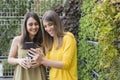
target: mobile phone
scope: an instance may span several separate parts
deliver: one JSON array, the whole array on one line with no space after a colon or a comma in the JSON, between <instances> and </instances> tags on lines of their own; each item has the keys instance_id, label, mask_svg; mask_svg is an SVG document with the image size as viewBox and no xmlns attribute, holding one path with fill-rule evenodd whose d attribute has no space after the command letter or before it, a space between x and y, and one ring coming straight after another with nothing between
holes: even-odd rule
<instances>
[{"instance_id":1,"label":"mobile phone","mask_svg":"<svg viewBox=\"0 0 120 80\"><path fill-rule=\"evenodd\" d=\"M34 42L25 42L26 49L35 48L35 46Z\"/></svg>"},{"instance_id":2,"label":"mobile phone","mask_svg":"<svg viewBox=\"0 0 120 80\"><path fill-rule=\"evenodd\" d=\"M25 42L26 49L35 48L35 46L34 42ZM31 57L28 53L26 56L26 59L32 59L32 55Z\"/></svg>"}]
</instances>

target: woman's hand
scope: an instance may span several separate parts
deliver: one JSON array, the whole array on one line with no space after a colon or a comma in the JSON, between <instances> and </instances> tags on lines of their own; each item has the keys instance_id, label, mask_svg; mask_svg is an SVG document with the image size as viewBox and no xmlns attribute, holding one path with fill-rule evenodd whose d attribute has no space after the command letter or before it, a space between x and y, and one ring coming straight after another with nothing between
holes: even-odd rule
<instances>
[{"instance_id":1,"label":"woman's hand","mask_svg":"<svg viewBox=\"0 0 120 80\"><path fill-rule=\"evenodd\" d=\"M35 68L40 66L40 62L36 62L36 60L32 59L31 62L31 68Z\"/></svg>"},{"instance_id":2,"label":"woman's hand","mask_svg":"<svg viewBox=\"0 0 120 80\"><path fill-rule=\"evenodd\" d=\"M34 63L38 63L41 64L41 62L44 57L43 51L39 49L29 49L31 50L27 50L29 51L29 55L33 57Z\"/></svg>"},{"instance_id":3,"label":"woman's hand","mask_svg":"<svg viewBox=\"0 0 120 80\"><path fill-rule=\"evenodd\" d=\"M30 62L31 60L23 58L19 59L18 60L18 64L24 68L26 69L30 68L31 64L30 66Z\"/></svg>"}]
</instances>

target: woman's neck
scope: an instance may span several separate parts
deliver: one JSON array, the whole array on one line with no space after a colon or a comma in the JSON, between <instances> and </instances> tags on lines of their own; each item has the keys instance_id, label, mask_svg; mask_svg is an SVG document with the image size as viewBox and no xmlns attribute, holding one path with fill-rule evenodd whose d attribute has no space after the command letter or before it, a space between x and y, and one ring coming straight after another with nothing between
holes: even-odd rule
<instances>
[{"instance_id":1,"label":"woman's neck","mask_svg":"<svg viewBox=\"0 0 120 80\"><path fill-rule=\"evenodd\" d=\"M33 41L34 37L35 36L28 36L30 37L30 41Z\"/></svg>"}]
</instances>

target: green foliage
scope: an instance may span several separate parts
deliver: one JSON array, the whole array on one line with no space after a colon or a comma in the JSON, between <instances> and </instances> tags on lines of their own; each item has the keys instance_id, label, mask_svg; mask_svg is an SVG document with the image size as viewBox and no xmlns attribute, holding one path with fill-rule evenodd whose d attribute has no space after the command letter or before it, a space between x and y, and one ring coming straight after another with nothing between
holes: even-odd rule
<instances>
[{"instance_id":1,"label":"green foliage","mask_svg":"<svg viewBox=\"0 0 120 80\"><path fill-rule=\"evenodd\" d=\"M13 15L18 16L17 19L19 16L20 15L24 15L27 11L26 7L27 9L26 3L27 5L27 1L23 0L19 1L13 0L1 0L0 3L0 9L4 14L1 16L6 16L6 13L9 12L9 17L10 16L12 16L12 13L13 12L15 12L15 14ZM10 11L11 11L12 11L11 14Z\"/></svg>"},{"instance_id":2,"label":"green foliage","mask_svg":"<svg viewBox=\"0 0 120 80\"><path fill-rule=\"evenodd\" d=\"M117 56L118 52L113 43L116 41L118 36L117 37L118 33L116 33L116 25L114 21L115 18L113 17L117 14L116 13L114 6L112 6L112 4L108 1L106 1L104 2L97 7L94 13L94 14L96 18L99 22L100 27L99 28L99 35L98 39L100 44L102 48L102 53L101 51L102 55L101 53L102 56L101 61L101 65L104 67L108 67L110 64L113 58L115 58Z\"/></svg>"},{"instance_id":3,"label":"green foliage","mask_svg":"<svg viewBox=\"0 0 120 80\"><path fill-rule=\"evenodd\" d=\"M39 9L42 15L41 16L47 11L45 10L54 9L52 8L59 6L57 5L63 4L63 1L65 0L39 0L40 2L40 6L39 4L40 9Z\"/></svg>"},{"instance_id":4,"label":"green foliage","mask_svg":"<svg viewBox=\"0 0 120 80\"><path fill-rule=\"evenodd\" d=\"M90 0L92 1L88 0L82 0L82 4L83 4L81 8L82 12L82 16L86 15L91 13L95 5L95 2L98 0Z\"/></svg>"},{"instance_id":5,"label":"green foliage","mask_svg":"<svg viewBox=\"0 0 120 80\"><path fill-rule=\"evenodd\" d=\"M119 64L118 53L119 53L118 49L114 45L117 40L119 40L120 36L119 37L120 31L118 30L120 30L119 26L120 17L119 13L117 13L115 8L113 4L108 0L106 0L101 3L93 3L91 4L95 4L93 8L93 5L91 8L90 6L87 8L90 8L91 11L89 13L89 9L87 9L83 6L89 6L85 4L83 4L82 9L85 9L85 10L83 10L84 14L86 10L86 13L80 20L79 34L79 38L80 40L78 48L79 52L78 58L79 58L78 62L80 62L84 59L83 58L85 59L87 63L86 66L88 66L91 68L86 68L85 70L81 68L83 66L80 64L78 64L79 74L80 75L79 77L83 80L91 80L95 77L91 77L91 75L89 71L91 71L91 69L95 70L99 75L96 79L101 80L119 80L119 71L116 71L119 69L119 65L115 65L116 63ZM94 46L89 46L89 43L85 40L92 40L92 42L96 41L99 43L95 46L97 46L97 48L92 48ZM90 54L95 54L95 55L91 57ZM91 52L91 48L93 49L93 52ZM92 58L96 58L94 60L90 59ZM87 49L90 47L90 50ZM94 2L94 0L90 1L92 2L92 1ZM86 76L85 74L87 74L87 78ZM87 0L83 0L86 1L87 3ZM92 63L94 62L95 64Z\"/></svg>"},{"instance_id":6,"label":"green foliage","mask_svg":"<svg viewBox=\"0 0 120 80\"><path fill-rule=\"evenodd\" d=\"M2 65L3 69L2 72L3 70L3 75L7 73L9 73L13 74L12 71L14 71L15 68L16 67L7 63L7 60L3 60L2 62L3 66Z\"/></svg>"},{"instance_id":7,"label":"green foliage","mask_svg":"<svg viewBox=\"0 0 120 80\"><path fill-rule=\"evenodd\" d=\"M97 6L95 10L94 8L92 15L94 15L94 19L93 17L95 23L98 23L94 25L98 26L97 27L98 35L98 41L102 48L101 54L102 58L101 56L101 61L100 65L104 67L108 67L110 64L110 63L112 60L117 54L118 53L116 49L113 44L116 39L117 35L116 37L116 33L115 28L116 26L114 22L114 15L116 14L115 11L114 7L111 5L109 1L106 1L102 3Z\"/></svg>"},{"instance_id":8,"label":"green foliage","mask_svg":"<svg viewBox=\"0 0 120 80\"><path fill-rule=\"evenodd\" d=\"M91 71L95 71L98 75L99 69L99 65L100 61L99 63L100 54L100 50L99 45L97 45L90 43L83 39L81 39L78 45L79 45L78 50L78 75L81 80L92 80L94 77L94 73Z\"/></svg>"},{"instance_id":9,"label":"green foliage","mask_svg":"<svg viewBox=\"0 0 120 80\"><path fill-rule=\"evenodd\" d=\"M95 21L94 19L94 15L92 15L92 10L94 9L95 5L95 1L91 0L92 1L87 0L84 0L82 6L82 14L83 16L80 20L79 34L78 32L79 37L80 41L79 39L78 50L78 77L82 80L91 80L95 78L97 79L98 75L97 75L100 70L99 67L100 49L99 44L95 44L98 39L98 28L97 30L98 24L96 27L96 22L93 21ZM96 76L93 72L95 71L97 73ZM88 42L90 41L93 43ZM89 3L87 2L89 1Z\"/></svg>"},{"instance_id":10,"label":"green foliage","mask_svg":"<svg viewBox=\"0 0 120 80\"><path fill-rule=\"evenodd\" d=\"M91 14L89 14L85 16L80 19L80 26L79 31L78 35L79 33L79 38L82 39L87 39L97 41L98 33L97 27L95 22L94 21L93 17L95 16ZM84 33L84 34L83 35L83 33Z\"/></svg>"},{"instance_id":11,"label":"green foliage","mask_svg":"<svg viewBox=\"0 0 120 80\"><path fill-rule=\"evenodd\" d=\"M109 80L119 80L120 78L120 63L119 65L120 61L119 56L120 56L120 55L115 58L114 59L112 63L111 64L110 69L109 67L110 73Z\"/></svg>"},{"instance_id":12,"label":"green foliage","mask_svg":"<svg viewBox=\"0 0 120 80\"><path fill-rule=\"evenodd\" d=\"M120 35L119 37L120 31L119 31L120 29L118 21L119 23L120 19L120 16L118 11L117 13L115 6L114 7L113 3L111 3L108 1L104 2L102 5L106 4L106 5L104 9L104 12L102 11L99 12L102 13L106 16L103 17L104 19L104 22L107 21L107 23L102 25L101 29L100 27L100 32L99 41L102 47L102 51L101 54L102 52L101 57L102 55L101 62L101 66L105 68L106 66L109 71L108 76L108 78L110 80L119 80L119 75L120 77L119 70L120 69L119 65L120 67L119 62L119 51L118 47L116 48L114 44L116 41L120 39ZM106 30L103 31L104 27ZM119 44L117 43L116 43L117 45ZM102 20L103 20L103 19L99 19Z\"/></svg>"},{"instance_id":13,"label":"green foliage","mask_svg":"<svg viewBox=\"0 0 120 80\"><path fill-rule=\"evenodd\" d=\"M21 20L21 16L23 16L27 11L27 7L25 3L28 3L24 0L19 1L13 0L1 0L0 2L1 6L0 4L0 9L2 12L0 14L1 14L0 17L1 15L0 19L1 23L0 24L0 46L1 46L0 50L0 54L5 55L3 56L7 56L8 55L9 47L10 49L11 40L14 36L19 34L20 32L20 28L18 27L22 26L20 24Z\"/></svg>"},{"instance_id":14,"label":"green foliage","mask_svg":"<svg viewBox=\"0 0 120 80\"><path fill-rule=\"evenodd\" d=\"M25 9L26 7L26 3L25 5L26 1L24 0L19 1L13 0L0 0L0 9L2 12L0 14L1 14L0 17L0 56L3 55L1 56L6 56L8 55L11 43L12 40L14 36L18 35L20 32L20 26L21 26L20 24L21 20L21 16L22 16L26 13L27 9ZM3 75L6 76L11 75L12 77L14 69L14 68L15 67L7 63L7 60L3 60L2 62L3 68Z\"/></svg>"},{"instance_id":15,"label":"green foliage","mask_svg":"<svg viewBox=\"0 0 120 80\"><path fill-rule=\"evenodd\" d=\"M19 29L18 26L21 27L17 24L13 24L15 20L16 21L20 21L17 19L12 19L9 23L10 26L5 25L1 25L0 28L1 37L0 40L0 47L1 45L0 52L3 54L1 55L7 56L10 48L11 40L16 34L17 33L18 33L17 29ZM4 46L3 47L3 45L4 45Z\"/></svg>"}]
</instances>

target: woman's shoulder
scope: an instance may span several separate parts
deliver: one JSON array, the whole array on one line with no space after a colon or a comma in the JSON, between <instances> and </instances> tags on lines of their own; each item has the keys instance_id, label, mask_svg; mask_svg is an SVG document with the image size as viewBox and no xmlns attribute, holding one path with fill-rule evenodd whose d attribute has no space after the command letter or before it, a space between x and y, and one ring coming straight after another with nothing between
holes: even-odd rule
<instances>
[{"instance_id":1,"label":"woman's shoulder","mask_svg":"<svg viewBox=\"0 0 120 80\"><path fill-rule=\"evenodd\" d=\"M74 38L74 37L73 33L69 32L65 32L65 36L63 37L68 38Z\"/></svg>"},{"instance_id":2,"label":"woman's shoulder","mask_svg":"<svg viewBox=\"0 0 120 80\"><path fill-rule=\"evenodd\" d=\"M76 40L73 33L69 32L66 32L63 39L63 44L71 45L76 44Z\"/></svg>"},{"instance_id":3,"label":"woman's shoulder","mask_svg":"<svg viewBox=\"0 0 120 80\"><path fill-rule=\"evenodd\" d=\"M12 41L12 45L17 46L20 44L21 36L15 36Z\"/></svg>"},{"instance_id":4,"label":"woman's shoulder","mask_svg":"<svg viewBox=\"0 0 120 80\"><path fill-rule=\"evenodd\" d=\"M21 40L21 36L15 36L13 39L13 41L20 42Z\"/></svg>"}]
</instances>

